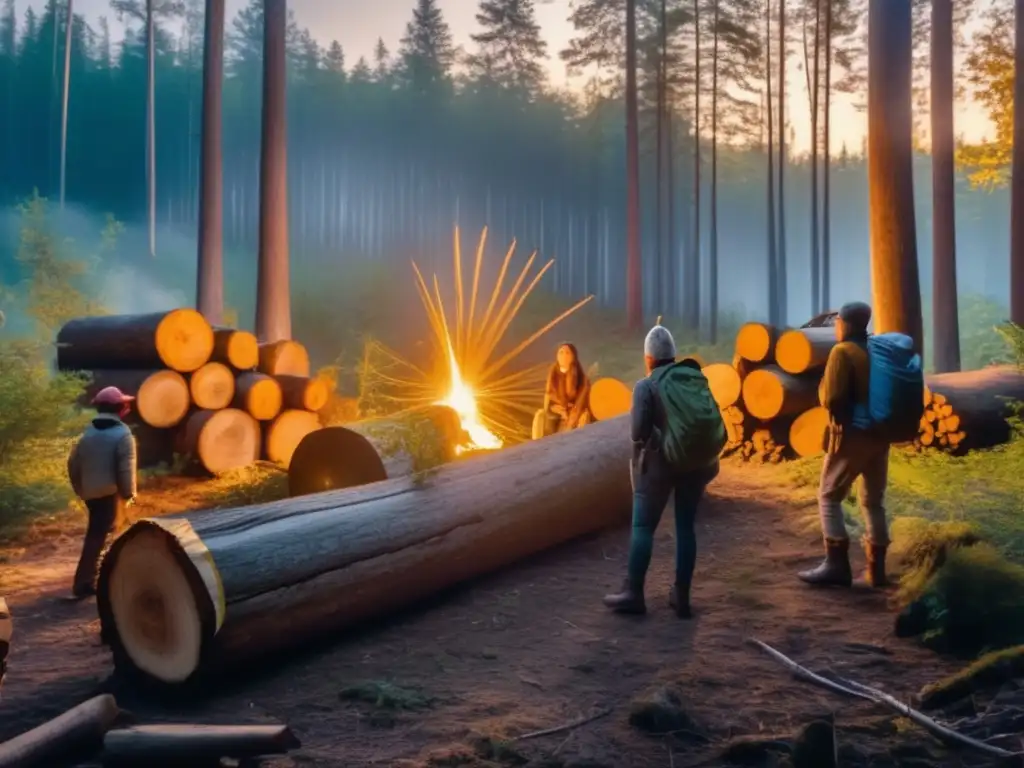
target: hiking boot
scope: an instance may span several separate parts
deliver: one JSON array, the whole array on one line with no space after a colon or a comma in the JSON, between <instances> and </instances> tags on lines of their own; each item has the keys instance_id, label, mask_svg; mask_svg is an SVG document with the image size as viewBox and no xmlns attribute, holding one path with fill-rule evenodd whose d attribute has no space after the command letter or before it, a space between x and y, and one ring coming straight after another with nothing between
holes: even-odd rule
<instances>
[{"instance_id":1,"label":"hiking boot","mask_svg":"<svg viewBox=\"0 0 1024 768\"><path fill-rule=\"evenodd\" d=\"M826 555L824 561L814 569L799 572L798 576L802 581L815 586L837 586L850 587L852 583L852 572L849 560L849 539L825 539Z\"/></svg>"},{"instance_id":2,"label":"hiking boot","mask_svg":"<svg viewBox=\"0 0 1024 768\"><path fill-rule=\"evenodd\" d=\"M874 588L883 588L890 585L886 575L886 562L887 546L870 544L866 542L864 548L867 565L864 576L868 585Z\"/></svg>"},{"instance_id":3,"label":"hiking boot","mask_svg":"<svg viewBox=\"0 0 1024 768\"><path fill-rule=\"evenodd\" d=\"M679 618L686 619L693 617L690 605L690 584L681 582L676 582L671 589L669 597L669 604Z\"/></svg>"},{"instance_id":4,"label":"hiking boot","mask_svg":"<svg viewBox=\"0 0 1024 768\"><path fill-rule=\"evenodd\" d=\"M646 613L646 608L643 588L643 584L627 578L624 582L621 592L607 595L602 599L605 605L617 613L638 615Z\"/></svg>"}]
</instances>

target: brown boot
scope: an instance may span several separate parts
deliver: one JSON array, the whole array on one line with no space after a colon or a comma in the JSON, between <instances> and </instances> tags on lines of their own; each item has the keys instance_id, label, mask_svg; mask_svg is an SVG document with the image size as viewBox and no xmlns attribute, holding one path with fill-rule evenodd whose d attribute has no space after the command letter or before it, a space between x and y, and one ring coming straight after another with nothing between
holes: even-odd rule
<instances>
[{"instance_id":1,"label":"brown boot","mask_svg":"<svg viewBox=\"0 0 1024 768\"><path fill-rule=\"evenodd\" d=\"M802 581L815 586L837 586L850 587L852 583L852 572L849 559L849 539L825 539L826 553L824 561L814 569L799 572L798 576Z\"/></svg>"},{"instance_id":2,"label":"brown boot","mask_svg":"<svg viewBox=\"0 0 1024 768\"><path fill-rule=\"evenodd\" d=\"M604 604L617 613L638 615L647 613L644 595L643 584L627 578L624 582L621 592L606 595L603 599Z\"/></svg>"},{"instance_id":3,"label":"brown boot","mask_svg":"<svg viewBox=\"0 0 1024 768\"><path fill-rule=\"evenodd\" d=\"M688 619L692 617L692 613L690 603L690 583L676 582L671 589L669 599L669 604L679 618Z\"/></svg>"},{"instance_id":4,"label":"brown boot","mask_svg":"<svg viewBox=\"0 0 1024 768\"><path fill-rule=\"evenodd\" d=\"M865 541L864 548L867 565L864 576L868 585L874 588L883 588L890 585L886 575L886 563L887 545L875 545Z\"/></svg>"}]
</instances>

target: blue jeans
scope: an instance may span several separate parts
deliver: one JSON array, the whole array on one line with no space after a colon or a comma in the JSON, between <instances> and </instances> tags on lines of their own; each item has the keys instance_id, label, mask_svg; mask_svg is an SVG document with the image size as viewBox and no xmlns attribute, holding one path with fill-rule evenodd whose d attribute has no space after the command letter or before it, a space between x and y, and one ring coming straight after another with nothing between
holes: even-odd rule
<instances>
[{"instance_id":1,"label":"blue jeans","mask_svg":"<svg viewBox=\"0 0 1024 768\"><path fill-rule=\"evenodd\" d=\"M720 465L716 462L713 466L660 482L652 477L649 482L639 483L633 495L633 517L628 566L629 579L638 585L643 583L651 560L654 535L670 496L674 490L674 507L676 534L676 583L689 585L692 580L696 559L696 548L695 518L698 505L704 494L706 487L718 474Z\"/></svg>"}]
</instances>

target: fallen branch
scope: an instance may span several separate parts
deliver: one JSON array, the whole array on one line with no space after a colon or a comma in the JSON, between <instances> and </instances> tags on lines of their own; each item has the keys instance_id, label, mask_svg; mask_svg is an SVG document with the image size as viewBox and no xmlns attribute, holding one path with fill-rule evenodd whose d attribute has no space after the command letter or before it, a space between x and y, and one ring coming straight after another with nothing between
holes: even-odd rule
<instances>
[{"instance_id":1,"label":"fallen branch","mask_svg":"<svg viewBox=\"0 0 1024 768\"><path fill-rule=\"evenodd\" d=\"M752 637L748 642L760 648L789 669L797 677L830 690L885 705L917 724L948 745L967 746L996 757L1017 757L1021 753L1015 753L991 745L957 732L946 727L882 691L847 679L831 680L814 673L798 664L770 646Z\"/></svg>"},{"instance_id":2,"label":"fallen branch","mask_svg":"<svg viewBox=\"0 0 1024 768\"><path fill-rule=\"evenodd\" d=\"M581 718L563 725L551 728L530 732L513 738L511 741L516 742L563 732L573 730L610 714L613 710L608 708L586 717Z\"/></svg>"},{"instance_id":3,"label":"fallen branch","mask_svg":"<svg viewBox=\"0 0 1024 768\"><path fill-rule=\"evenodd\" d=\"M89 752L101 744L104 734L114 725L119 713L113 696L105 694L93 698L73 708L53 719L0 745L0 768L29 768L33 766L52 766L61 758Z\"/></svg>"}]
</instances>

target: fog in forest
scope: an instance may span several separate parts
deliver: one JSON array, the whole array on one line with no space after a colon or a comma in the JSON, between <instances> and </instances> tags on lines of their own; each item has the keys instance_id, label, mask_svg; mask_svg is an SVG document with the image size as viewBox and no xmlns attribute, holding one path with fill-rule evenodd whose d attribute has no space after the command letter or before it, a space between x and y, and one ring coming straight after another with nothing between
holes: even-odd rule
<instances>
[{"instance_id":1,"label":"fog in forest","mask_svg":"<svg viewBox=\"0 0 1024 768\"><path fill-rule=\"evenodd\" d=\"M488 267L494 271L514 237L519 262L536 249L539 261L557 259L541 286L569 301L593 293L600 304L613 309L625 306L626 200L624 110L618 60L622 41L594 41L578 22L579 42L570 53L585 71L600 74L580 93L556 93L545 87L540 66L510 72L493 41L456 53L435 4L421 0L401 49L389 52L381 43L373 60L348 61L339 45L322 46L294 23L289 31L288 117L289 216L293 303L300 306L304 293L344 298L343 285L392 268L412 287L411 259L443 276L451 270L453 225L462 228L464 258L471 258L481 229L488 226ZM82 258L90 253L110 215L125 227L99 270L107 303L119 312L162 308L194 302L202 82L202 2L191 0L182 15L156 18L156 254L148 254L146 174L146 66L144 26L129 13L125 41L112 44L108 27L77 19L72 28L65 211L60 215L60 94L64 25L49 9L38 15L7 0L0 17L0 204L0 281L15 282L21 221L16 206L36 190L49 200L48 221ZM681 21L660 44L656 17L640 12L641 187L644 306L646 314L698 318L706 328L713 290L721 312L744 318L767 318L769 295L767 140L764 27L750 8L764 3L725 3L748 32L721 39L720 98L713 102L710 60L695 74L693 25ZM224 106L224 234L227 303L238 311L240 324L250 327L258 243L262 4L255 0L227 24ZM870 297L867 165L862 146L849 146L829 159L828 306ZM1009 193L1003 186L973 189L967 169L957 178L956 219L959 292L985 296L1004 308L1009 299ZM779 252L785 255L785 323L800 324L814 314L812 291L811 157L784 154L784 190L772 192ZM926 308L931 278L931 162L926 147L916 156L915 185L919 261ZM845 28L836 20L834 48L853 51L864 22L854 1L841 5ZM661 45L665 46L670 130L655 131ZM802 3L793 3L795 35L786 55L803 60L807 50L799 38ZM857 61L831 75L867 92ZM695 182L694 111L700 116L699 182ZM531 56L539 51L527 34L517 43ZM717 233L712 236L711 195L717 195ZM805 105L809 92L802 88L785 98ZM773 155L779 158L776 104ZM704 30L705 57L713 36Z\"/></svg>"}]
</instances>

